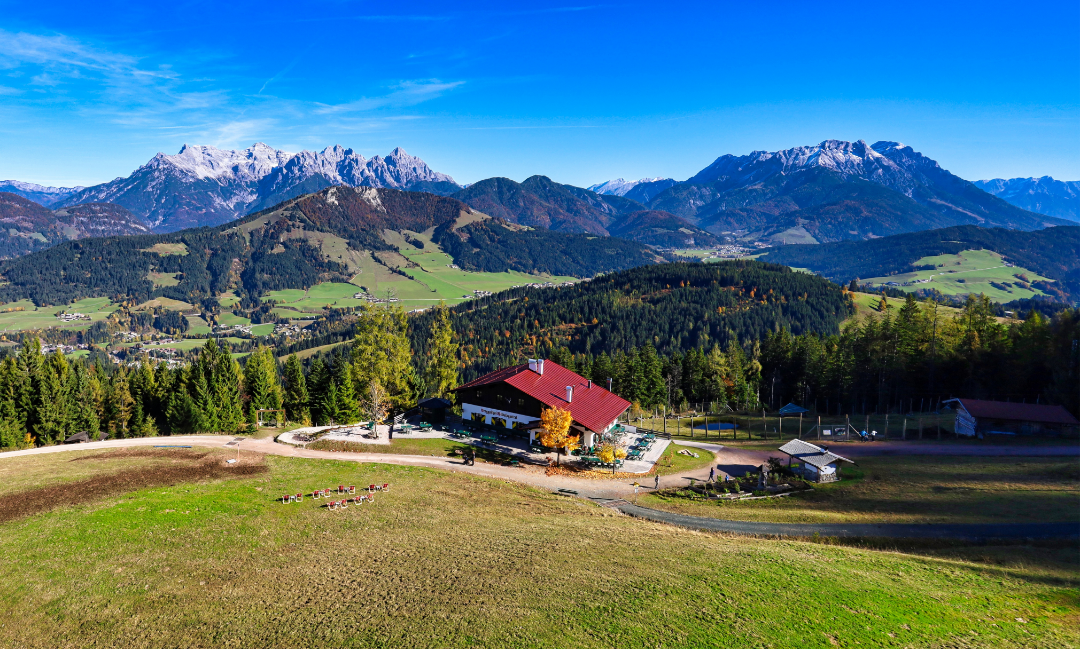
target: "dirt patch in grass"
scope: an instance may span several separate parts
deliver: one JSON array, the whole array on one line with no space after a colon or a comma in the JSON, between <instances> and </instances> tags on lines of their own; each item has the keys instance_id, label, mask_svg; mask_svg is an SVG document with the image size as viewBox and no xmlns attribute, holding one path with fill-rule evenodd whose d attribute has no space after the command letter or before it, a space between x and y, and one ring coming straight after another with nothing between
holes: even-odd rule
<instances>
[{"instance_id":1,"label":"dirt patch in grass","mask_svg":"<svg viewBox=\"0 0 1080 649\"><path fill-rule=\"evenodd\" d=\"M477 461L481 461L500 464L506 464L514 458L510 455L493 449L440 439L395 439L389 444L370 444L333 440L320 440L307 444L305 449L334 452L369 453L446 457L461 457L464 450L472 450Z\"/></svg>"},{"instance_id":2,"label":"dirt patch in grass","mask_svg":"<svg viewBox=\"0 0 1080 649\"><path fill-rule=\"evenodd\" d=\"M151 487L173 486L178 484L220 479L248 477L267 472L262 456L250 454L235 464L227 464L223 456L208 451L184 453L178 457L176 452L163 449L123 449L76 458L70 462L103 461L119 459L172 457L174 465L133 468L50 487L13 493L0 500L0 523L18 519L49 511L58 507L97 501L113 496Z\"/></svg>"}]
</instances>

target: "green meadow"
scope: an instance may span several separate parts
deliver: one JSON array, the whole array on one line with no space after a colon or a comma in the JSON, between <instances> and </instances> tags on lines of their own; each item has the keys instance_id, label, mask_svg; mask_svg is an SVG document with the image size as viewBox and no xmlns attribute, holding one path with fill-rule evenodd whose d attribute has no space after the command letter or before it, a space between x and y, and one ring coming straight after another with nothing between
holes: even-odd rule
<instances>
[{"instance_id":1,"label":"green meadow","mask_svg":"<svg viewBox=\"0 0 1080 649\"><path fill-rule=\"evenodd\" d=\"M891 281L901 283L923 280L929 281L899 288L903 290L936 289L945 295L984 294L993 300L1001 303L1045 294L1041 291L1030 287L1031 282L1048 279L1022 267L1007 267L1000 254L986 250L969 250L955 254L924 257L915 262L915 266L933 265L936 269L866 279L875 285L881 285Z\"/></svg>"},{"instance_id":2,"label":"green meadow","mask_svg":"<svg viewBox=\"0 0 1080 649\"><path fill-rule=\"evenodd\" d=\"M134 448L128 451L68 452L0 460L0 554L0 600L6 609L0 644L13 647L395 647L791 647L1069 647L1080 641L1076 562L1059 550L1021 546L889 551L798 541L728 537L638 520L592 504L516 484L426 468L247 455L230 468L223 463L233 452ZM391 483L373 503L330 512L320 499L282 505L280 495L336 485Z\"/></svg>"},{"instance_id":3,"label":"green meadow","mask_svg":"<svg viewBox=\"0 0 1080 649\"><path fill-rule=\"evenodd\" d=\"M90 326L93 322L106 319L117 307L107 298L85 298L68 305L37 307L29 299L0 305L0 332L56 327L68 329L82 329ZM91 320L83 320L66 323L60 321L56 315L62 311L83 313L90 316Z\"/></svg>"}]
</instances>

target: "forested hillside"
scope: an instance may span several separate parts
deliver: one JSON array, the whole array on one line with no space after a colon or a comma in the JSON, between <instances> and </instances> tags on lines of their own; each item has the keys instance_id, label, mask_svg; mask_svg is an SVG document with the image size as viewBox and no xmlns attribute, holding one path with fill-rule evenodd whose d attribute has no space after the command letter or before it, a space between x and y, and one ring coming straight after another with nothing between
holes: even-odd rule
<instances>
[{"instance_id":1,"label":"forested hillside","mask_svg":"<svg viewBox=\"0 0 1080 649\"><path fill-rule=\"evenodd\" d=\"M290 201L229 224L165 234L87 239L67 243L0 264L0 273L6 282L0 288L0 303L29 298L40 304L64 304L81 297L106 297L141 301L162 296L196 304L232 289L246 296L249 304L269 290L308 288L321 281L349 282L366 263L381 263L373 253L398 249L388 232L433 232L460 267L477 270L539 272L583 277L663 260L650 249L632 241L519 228L515 230L485 222L487 217L452 198L389 189L334 187ZM175 279L169 286L153 280L163 276Z\"/></svg>"},{"instance_id":2,"label":"forested hillside","mask_svg":"<svg viewBox=\"0 0 1080 649\"><path fill-rule=\"evenodd\" d=\"M521 183L505 178L491 178L476 183L452 195L485 214L516 224L565 232L616 236L656 246L673 247L687 247L692 240L695 245L714 245L720 242L718 238L682 218L657 210L647 210L641 203L618 195L597 193L574 186L557 183L544 176L532 176Z\"/></svg>"},{"instance_id":3,"label":"forested hillside","mask_svg":"<svg viewBox=\"0 0 1080 649\"><path fill-rule=\"evenodd\" d=\"M15 257L54 246L62 242L89 237L149 233L149 228L136 217L121 206L107 203L91 203L53 211L35 202L14 193L0 192L0 259Z\"/></svg>"},{"instance_id":4,"label":"forested hillside","mask_svg":"<svg viewBox=\"0 0 1080 649\"><path fill-rule=\"evenodd\" d=\"M840 287L818 277L774 265L745 261L710 264L678 263L645 266L605 276L568 287L541 289L518 288L451 308L452 324L463 345L462 360L467 378L533 356L544 356L552 349L564 347L575 353L608 354L650 344L663 354L732 343L748 344L781 327L800 333L817 332L825 335L838 332L840 322L853 312L853 306ZM413 332L424 331L431 315L425 314L413 320ZM416 333L412 343L423 355L424 339Z\"/></svg>"},{"instance_id":5,"label":"forested hillside","mask_svg":"<svg viewBox=\"0 0 1080 649\"><path fill-rule=\"evenodd\" d=\"M835 281L846 282L854 278L878 277L910 271L915 261L928 256L958 253L965 250L984 249L999 253L1010 262L1057 280L1074 299L1080 299L1080 226L1060 226L1031 232L971 226L959 226L928 231L906 234L864 241L844 241L815 246L791 245L767 249L760 260L809 269Z\"/></svg>"}]
</instances>

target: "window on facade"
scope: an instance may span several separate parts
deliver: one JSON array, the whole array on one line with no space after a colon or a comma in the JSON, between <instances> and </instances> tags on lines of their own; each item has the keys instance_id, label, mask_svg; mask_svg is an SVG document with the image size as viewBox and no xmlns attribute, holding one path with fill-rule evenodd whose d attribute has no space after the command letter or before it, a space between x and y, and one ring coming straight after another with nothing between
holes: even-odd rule
<instances>
[{"instance_id":1,"label":"window on facade","mask_svg":"<svg viewBox=\"0 0 1080 649\"><path fill-rule=\"evenodd\" d=\"M477 390L476 393L476 397L481 397L482 393L480 390Z\"/></svg>"},{"instance_id":2,"label":"window on facade","mask_svg":"<svg viewBox=\"0 0 1080 649\"><path fill-rule=\"evenodd\" d=\"M519 398L518 401L518 406L523 406L524 404L524 400L523 398Z\"/></svg>"}]
</instances>

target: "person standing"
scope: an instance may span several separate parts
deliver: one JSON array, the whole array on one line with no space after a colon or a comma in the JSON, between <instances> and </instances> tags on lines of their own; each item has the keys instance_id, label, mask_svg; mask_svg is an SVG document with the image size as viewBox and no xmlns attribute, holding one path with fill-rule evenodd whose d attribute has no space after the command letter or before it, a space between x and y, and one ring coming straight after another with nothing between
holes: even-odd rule
<instances>
[{"instance_id":1,"label":"person standing","mask_svg":"<svg viewBox=\"0 0 1080 649\"><path fill-rule=\"evenodd\" d=\"M708 481L710 483L714 482L715 474L715 467L711 467L709 476Z\"/></svg>"},{"instance_id":2,"label":"person standing","mask_svg":"<svg viewBox=\"0 0 1080 649\"><path fill-rule=\"evenodd\" d=\"M654 477L654 490L658 490L659 484L659 476L657 473Z\"/></svg>"}]
</instances>

